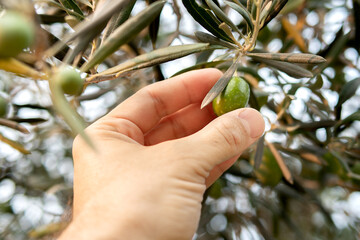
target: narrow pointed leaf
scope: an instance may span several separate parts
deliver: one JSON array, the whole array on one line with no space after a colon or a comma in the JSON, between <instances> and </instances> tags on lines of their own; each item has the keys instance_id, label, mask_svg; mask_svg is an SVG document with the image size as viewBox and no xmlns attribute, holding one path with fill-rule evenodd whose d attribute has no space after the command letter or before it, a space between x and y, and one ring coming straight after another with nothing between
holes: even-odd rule
<instances>
[{"instance_id":1,"label":"narrow pointed leaf","mask_svg":"<svg viewBox=\"0 0 360 240\"><path fill-rule=\"evenodd\" d=\"M290 76L296 78L304 78L304 77L308 78L312 78L313 76L313 74L309 71L295 64L291 63L284 62L273 60L265 59L253 56L252 58L256 61L261 62L269 66L277 69L283 72L288 74Z\"/></svg>"},{"instance_id":2,"label":"narrow pointed leaf","mask_svg":"<svg viewBox=\"0 0 360 240\"><path fill-rule=\"evenodd\" d=\"M101 47L96 50L94 54L89 60L84 66L80 69L85 72L96 65L100 63L107 57L118 49L122 45L130 41L141 31L153 21L160 13L166 1L158 1L151 5L134 17L131 18L124 23L113 32L106 40Z\"/></svg>"},{"instance_id":3,"label":"narrow pointed leaf","mask_svg":"<svg viewBox=\"0 0 360 240\"><path fill-rule=\"evenodd\" d=\"M128 4L122 8L122 10L118 13L113 16L112 16L105 29L104 32L102 41L104 42L105 39L108 38L111 33L115 31L115 29L121 25L127 20L129 19L131 12L135 4L136 0L130 0Z\"/></svg>"},{"instance_id":4,"label":"narrow pointed leaf","mask_svg":"<svg viewBox=\"0 0 360 240\"><path fill-rule=\"evenodd\" d=\"M9 145L10 146L23 154L30 154L31 152L24 148L24 146L19 143L12 140L6 137L1 134L0 135L0 141Z\"/></svg>"},{"instance_id":5,"label":"narrow pointed leaf","mask_svg":"<svg viewBox=\"0 0 360 240\"><path fill-rule=\"evenodd\" d=\"M1 126L5 126L13 129L25 134L29 134L30 133L29 130L20 124L18 122L7 119L0 118L0 124Z\"/></svg>"},{"instance_id":6,"label":"narrow pointed leaf","mask_svg":"<svg viewBox=\"0 0 360 240\"><path fill-rule=\"evenodd\" d=\"M112 7L101 7L96 10L92 15L88 17L89 21L84 21L78 24L75 29L75 32L65 36L62 40L53 45L50 49L47 50L45 55L49 57L54 55L65 47L67 43L79 37L82 37L88 35L88 33L97 29L101 26L105 26L108 21L117 11L121 10L124 6L128 5L131 0L120 0L114 1L114 0L110 2Z\"/></svg>"},{"instance_id":7,"label":"narrow pointed leaf","mask_svg":"<svg viewBox=\"0 0 360 240\"><path fill-rule=\"evenodd\" d=\"M3 58L5 59L0 59L0 69L10 72L23 77L28 77L34 79L44 79L45 75L41 73L24 63L19 61L19 60L12 58Z\"/></svg>"},{"instance_id":8,"label":"narrow pointed leaf","mask_svg":"<svg viewBox=\"0 0 360 240\"><path fill-rule=\"evenodd\" d=\"M209 14L206 10L197 4L195 0L182 0L183 3L185 7L190 14L197 22L214 35L226 41L233 42L233 41L225 32L218 28L218 24L216 22Z\"/></svg>"},{"instance_id":9,"label":"narrow pointed leaf","mask_svg":"<svg viewBox=\"0 0 360 240\"><path fill-rule=\"evenodd\" d=\"M230 67L223 75L215 84L210 90L207 94L203 100L201 105L201 109L208 105L210 103L224 90L237 68L240 57L237 59L236 59Z\"/></svg>"},{"instance_id":10,"label":"narrow pointed leaf","mask_svg":"<svg viewBox=\"0 0 360 240\"><path fill-rule=\"evenodd\" d=\"M196 34L195 35L201 42L208 43L209 43L213 45L218 45L223 46L230 49L235 49L239 48L235 45L228 42L226 42L218 38L217 38L210 34L204 32L198 31L194 33Z\"/></svg>"},{"instance_id":11,"label":"narrow pointed leaf","mask_svg":"<svg viewBox=\"0 0 360 240\"><path fill-rule=\"evenodd\" d=\"M264 145L265 135L263 135L258 141L255 154L254 161L254 168L257 169L260 167L263 156L264 150Z\"/></svg>"},{"instance_id":12,"label":"narrow pointed leaf","mask_svg":"<svg viewBox=\"0 0 360 240\"><path fill-rule=\"evenodd\" d=\"M250 57L257 57L265 59L294 63L313 64L318 64L326 62L326 61L327 60L320 56L312 54L294 53L247 53L246 55Z\"/></svg>"},{"instance_id":13,"label":"narrow pointed leaf","mask_svg":"<svg viewBox=\"0 0 360 240\"><path fill-rule=\"evenodd\" d=\"M334 127L336 128L344 124L349 123L355 121L360 121L360 111L356 111L358 112L355 112L344 119L339 123Z\"/></svg>"},{"instance_id":14,"label":"narrow pointed leaf","mask_svg":"<svg viewBox=\"0 0 360 240\"><path fill-rule=\"evenodd\" d=\"M84 15L82 11L75 1L73 0L59 0L60 3L66 8L66 12L70 15L74 16L75 17L80 21L84 19Z\"/></svg>"},{"instance_id":15,"label":"narrow pointed leaf","mask_svg":"<svg viewBox=\"0 0 360 240\"><path fill-rule=\"evenodd\" d=\"M159 15L150 23L149 28L149 34L152 44L154 50L156 47L156 43L158 35L159 29L160 19L160 15ZM149 4L151 4L157 1L158 0L147 0L146 2Z\"/></svg>"},{"instance_id":16,"label":"narrow pointed leaf","mask_svg":"<svg viewBox=\"0 0 360 240\"><path fill-rule=\"evenodd\" d=\"M140 55L121 64L112 68L106 70L89 78L88 82L96 82L98 77L106 75L116 74L117 76L121 76L121 75L135 70L160 64L165 62L183 57L194 53L214 49L218 49L214 46L210 46L206 43L198 43L196 44L192 44L175 46L171 46L163 48L157 49L148 53Z\"/></svg>"},{"instance_id":17,"label":"narrow pointed leaf","mask_svg":"<svg viewBox=\"0 0 360 240\"><path fill-rule=\"evenodd\" d=\"M276 0L278 1L274 1L269 14L266 18L262 27L262 28L266 26L273 18L275 18L286 4L289 1L287 0Z\"/></svg>"},{"instance_id":18,"label":"narrow pointed leaf","mask_svg":"<svg viewBox=\"0 0 360 240\"><path fill-rule=\"evenodd\" d=\"M337 105L338 106L342 105L345 102L350 98L355 95L356 92L360 85L360 78L357 78L353 80L348 82L343 86L339 95L339 99Z\"/></svg>"},{"instance_id":19,"label":"narrow pointed leaf","mask_svg":"<svg viewBox=\"0 0 360 240\"><path fill-rule=\"evenodd\" d=\"M215 15L229 26L231 27L233 31L239 32L239 30L235 25L226 15L222 10L221 8L216 5L213 1L214 0L205 0L208 5L210 8L215 14Z\"/></svg>"},{"instance_id":20,"label":"narrow pointed leaf","mask_svg":"<svg viewBox=\"0 0 360 240\"><path fill-rule=\"evenodd\" d=\"M253 23L251 19L250 14L247 9L243 6L229 1L224 0L225 5L226 4L236 11L243 17L250 29L252 31L254 27Z\"/></svg>"},{"instance_id":21,"label":"narrow pointed leaf","mask_svg":"<svg viewBox=\"0 0 360 240\"><path fill-rule=\"evenodd\" d=\"M276 160L279 166L284 177L289 183L293 184L293 179L291 173L285 163L283 159L278 151L272 143L266 141L266 143Z\"/></svg>"},{"instance_id":22,"label":"narrow pointed leaf","mask_svg":"<svg viewBox=\"0 0 360 240\"><path fill-rule=\"evenodd\" d=\"M281 21L282 25L284 29L287 33L289 38L292 38L296 44L302 52L308 52L306 43L300 31L286 18L282 18Z\"/></svg>"}]
</instances>

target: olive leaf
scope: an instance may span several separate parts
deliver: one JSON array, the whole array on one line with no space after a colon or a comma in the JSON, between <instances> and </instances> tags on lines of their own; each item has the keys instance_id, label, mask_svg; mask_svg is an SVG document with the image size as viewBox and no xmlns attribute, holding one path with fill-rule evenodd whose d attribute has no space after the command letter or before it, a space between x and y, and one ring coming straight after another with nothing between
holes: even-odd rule
<instances>
[{"instance_id":1,"label":"olive leaf","mask_svg":"<svg viewBox=\"0 0 360 240\"><path fill-rule=\"evenodd\" d=\"M189 13L194 19L195 20L206 29L215 36L219 37L219 38L229 42L233 42L233 40L222 30L218 28L218 24L206 10L197 4L195 0L182 0L183 3L185 7Z\"/></svg>"},{"instance_id":2,"label":"olive leaf","mask_svg":"<svg viewBox=\"0 0 360 240\"><path fill-rule=\"evenodd\" d=\"M288 168L284 162L283 158L282 157L278 151L273 144L265 140L266 143L274 157L275 157L276 161L278 164L284 177L289 183L293 184L293 178L291 174L291 173Z\"/></svg>"},{"instance_id":3,"label":"olive leaf","mask_svg":"<svg viewBox=\"0 0 360 240\"><path fill-rule=\"evenodd\" d=\"M94 75L87 80L87 81L92 83L97 82L106 75L116 74L116 77L118 77L138 69L149 67L172 60L176 59L198 52L214 49L220 48L216 46L211 46L207 43L195 43L197 44L192 44L175 46L171 46L154 50L148 53L140 55L125 62L112 68L106 70L100 73Z\"/></svg>"},{"instance_id":4,"label":"olive leaf","mask_svg":"<svg viewBox=\"0 0 360 240\"><path fill-rule=\"evenodd\" d=\"M232 64L228 69L223 75L215 84L210 90L207 94L203 100L201 105L201 109L203 108L213 101L225 88L236 70L237 69L240 58L240 55Z\"/></svg>"},{"instance_id":5,"label":"olive leaf","mask_svg":"<svg viewBox=\"0 0 360 240\"><path fill-rule=\"evenodd\" d=\"M355 94L360 85L360 78L356 78L351 81L347 82L342 88L339 94L339 99L337 104L335 107L335 109L339 109L344 102L345 102Z\"/></svg>"},{"instance_id":6,"label":"olive leaf","mask_svg":"<svg viewBox=\"0 0 360 240\"><path fill-rule=\"evenodd\" d=\"M80 20L80 21L84 19L84 15L82 11L75 1L73 0L59 0L59 1L65 9L65 10L68 14L73 16Z\"/></svg>"},{"instance_id":7,"label":"olive leaf","mask_svg":"<svg viewBox=\"0 0 360 240\"><path fill-rule=\"evenodd\" d=\"M269 11L269 13L265 20L263 25L262 28L264 28L272 19L276 17L285 5L287 4L288 0L274 0L272 5Z\"/></svg>"},{"instance_id":8,"label":"olive leaf","mask_svg":"<svg viewBox=\"0 0 360 240\"><path fill-rule=\"evenodd\" d=\"M205 0L208 5L213 12L214 12L216 16L229 26L233 29L232 30L237 32L240 33L239 29L235 26L235 25L227 16L222 10L221 8L216 5L213 1L214 0Z\"/></svg>"},{"instance_id":9,"label":"olive leaf","mask_svg":"<svg viewBox=\"0 0 360 240\"><path fill-rule=\"evenodd\" d=\"M159 1L152 4L137 15L131 18L124 23L113 32L104 42L102 46L95 51L93 55L86 64L81 67L81 71L85 72L96 65L96 64L100 63L107 57L118 49L122 45L130 41L141 31L153 21L160 13L166 1Z\"/></svg>"},{"instance_id":10,"label":"olive leaf","mask_svg":"<svg viewBox=\"0 0 360 240\"><path fill-rule=\"evenodd\" d=\"M14 58L4 58L0 59L0 69L5 70L3 71L11 72L19 76L32 78L33 79L44 79L45 75L41 73L24 63Z\"/></svg>"},{"instance_id":11,"label":"olive leaf","mask_svg":"<svg viewBox=\"0 0 360 240\"><path fill-rule=\"evenodd\" d=\"M232 43L226 42L218 38L217 38L210 34L204 32L198 31L194 33L196 34L195 35L200 41L205 43L209 43L213 45L218 45L223 46L230 49L237 49L238 47Z\"/></svg>"},{"instance_id":12,"label":"olive leaf","mask_svg":"<svg viewBox=\"0 0 360 240\"><path fill-rule=\"evenodd\" d=\"M74 39L78 38L87 37L90 32L94 32L94 28L99 34L102 29L101 27L105 27L108 20L112 17L114 13L120 10L125 6L128 5L131 0L119 0L117 1L111 1L111 7L106 7L104 6L97 9L92 15L88 17L88 21L84 21L78 24L75 29L75 32L65 36L62 40L58 42L46 51L45 56L49 57L53 56L67 46L66 44Z\"/></svg>"},{"instance_id":13,"label":"olive leaf","mask_svg":"<svg viewBox=\"0 0 360 240\"><path fill-rule=\"evenodd\" d=\"M6 144L7 144L13 148L17 150L23 154L30 154L31 152L26 149L25 148L24 146L17 142L10 139L6 137L1 134L0 135L0 141Z\"/></svg>"},{"instance_id":14,"label":"olive leaf","mask_svg":"<svg viewBox=\"0 0 360 240\"><path fill-rule=\"evenodd\" d=\"M244 19L249 27L251 31L253 31L254 25L251 19L250 14L246 8L240 3L241 4L237 4L226 0L224 0L225 5L226 4L240 14Z\"/></svg>"},{"instance_id":15,"label":"olive leaf","mask_svg":"<svg viewBox=\"0 0 360 240\"><path fill-rule=\"evenodd\" d=\"M123 8L120 12L111 17L111 18L106 27L103 34L102 43L103 43L105 39L109 37L111 33L115 31L115 29L125 22L125 21L129 19L131 12L135 4L136 0L130 0L128 4L125 6Z\"/></svg>"},{"instance_id":16,"label":"olive leaf","mask_svg":"<svg viewBox=\"0 0 360 240\"><path fill-rule=\"evenodd\" d=\"M335 125L335 129L336 129L342 125L356 121L360 121L360 111L357 111L353 113Z\"/></svg>"},{"instance_id":17,"label":"olive leaf","mask_svg":"<svg viewBox=\"0 0 360 240\"><path fill-rule=\"evenodd\" d=\"M18 122L14 121L8 119L0 118L0 124L1 126L5 126L9 128L11 128L25 134L29 134L30 133L29 130L20 124Z\"/></svg>"},{"instance_id":18,"label":"olive leaf","mask_svg":"<svg viewBox=\"0 0 360 240\"><path fill-rule=\"evenodd\" d=\"M313 76L313 74L309 71L304 68L292 63L278 61L274 60L266 59L258 57L253 56L252 58L256 61L261 62L271 67L273 67L283 72L288 74L290 76L296 78L304 78L304 77L308 78L312 78Z\"/></svg>"},{"instance_id":19,"label":"olive leaf","mask_svg":"<svg viewBox=\"0 0 360 240\"><path fill-rule=\"evenodd\" d=\"M260 167L264 152L264 147L265 135L264 135L260 138L259 138L256 149L254 160L254 168L257 169Z\"/></svg>"},{"instance_id":20,"label":"olive leaf","mask_svg":"<svg viewBox=\"0 0 360 240\"><path fill-rule=\"evenodd\" d=\"M245 54L250 57L257 57L259 58L272 60L281 61L293 63L314 64L318 64L326 62L326 61L327 60L320 56L312 54L296 53L264 53L253 52Z\"/></svg>"},{"instance_id":21,"label":"olive leaf","mask_svg":"<svg viewBox=\"0 0 360 240\"><path fill-rule=\"evenodd\" d=\"M357 78L353 80L349 82L348 82L341 88L341 92L339 94L339 99L337 105L336 103L335 109L336 119L340 119L341 115L342 108L342 104L345 102L350 98L355 95L355 94L357 90L360 85L360 78Z\"/></svg>"}]
</instances>

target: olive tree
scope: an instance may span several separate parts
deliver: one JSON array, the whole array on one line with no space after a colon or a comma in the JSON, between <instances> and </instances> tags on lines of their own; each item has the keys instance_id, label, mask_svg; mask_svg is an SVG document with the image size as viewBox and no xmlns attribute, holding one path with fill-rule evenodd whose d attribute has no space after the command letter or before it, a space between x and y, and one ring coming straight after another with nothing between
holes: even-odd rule
<instances>
[{"instance_id":1,"label":"olive tree","mask_svg":"<svg viewBox=\"0 0 360 240\"><path fill-rule=\"evenodd\" d=\"M0 235L2 239L37 239L55 236L67 225L71 215L72 173L71 147L73 137L78 134L93 146L92 140L84 132L84 128L142 87L194 69L213 67L223 70L224 74L205 97L201 107L212 103L216 112L225 106L218 105L215 99L225 93L231 79L241 79L247 87L248 106L260 110L267 122L266 131L259 141L249 148L227 172L206 191L203 201L202 215L195 239L355 239L359 238L360 212L360 124L359 94L360 76L360 0L290 0L171 0L167 1L103 0L2 0L0 20L0 162ZM234 91L233 97L242 94Z\"/></svg>"}]
</instances>

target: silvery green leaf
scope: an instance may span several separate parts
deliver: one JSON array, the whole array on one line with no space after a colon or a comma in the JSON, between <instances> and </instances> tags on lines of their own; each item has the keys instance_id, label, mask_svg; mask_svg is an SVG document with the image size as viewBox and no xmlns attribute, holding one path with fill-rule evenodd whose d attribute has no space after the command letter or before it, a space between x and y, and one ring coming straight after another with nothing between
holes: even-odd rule
<instances>
[{"instance_id":1,"label":"silvery green leaf","mask_svg":"<svg viewBox=\"0 0 360 240\"><path fill-rule=\"evenodd\" d=\"M309 71L295 64L291 63L274 60L266 59L258 57L253 57L255 56L251 57L256 61L261 62L271 67L273 67L283 72L288 74L290 76L296 78L304 78L304 77L308 78L312 78L313 76L313 74Z\"/></svg>"},{"instance_id":2,"label":"silvery green leaf","mask_svg":"<svg viewBox=\"0 0 360 240\"><path fill-rule=\"evenodd\" d=\"M240 32L239 30L235 25L226 15L222 10L221 8L216 5L213 1L214 0L205 0L208 5L210 8L215 14L215 15L229 26L231 27L233 31Z\"/></svg>"},{"instance_id":3,"label":"silvery green leaf","mask_svg":"<svg viewBox=\"0 0 360 240\"><path fill-rule=\"evenodd\" d=\"M251 19L250 13L248 11L244 6L240 5L237 4L226 0L224 0L225 5L226 4L236 11L243 17L250 29L252 31L254 27L253 23Z\"/></svg>"},{"instance_id":4,"label":"silvery green leaf","mask_svg":"<svg viewBox=\"0 0 360 240\"><path fill-rule=\"evenodd\" d=\"M165 62L176 59L198 52L220 48L217 46L211 46L207 43L195 43L197 44L192 44L166 47L154 50L148 53L140 55L121 64L112 68L108 69L89 78L88 82L99 82L98 78L100 79L107 75L117 74L115 76L120 76L129 72L143 68L154 66L159 64Z\"/></svg>"},{"instance_id":5,"label":"silvery green leaf","mask_svg":"<svg viewBox=\"0 0 360 240\"><path fill-rule=\"evenodd\" d=\"M239 56L238 60L237 58L230 67L224 74L215 84L210 90L207 94L203 100L201 105L201 109L203 108L213 101L225 88L237 69L240 58Z\"/></svg>"},{"instance_id":6,"label":"silvery green leaf","mask_svg":"<svg viewBox=\"0 0 360 240\"><path fill-rule=\"evenodd\" d=\"M255 57L272 60L294 63L314 64L318 64L326 62L326 61L327 60L320 56L312 54L296 53L256 53L251 52L246 54L246 55L250 57Z\"/></svg>"},{"instance_id":7,"label":"silvery green leaf","mask_svg":"<svg viewBox=\"0 0 360 240\"><path fill-rule=\"evenodd\" d=\"M85 65L81 67L81 71L86 72L91 68L100 63L107 57L111 54L115 52L120 46L130 41L141 31L153 21L160 13L166 1L157 1L146 8L137 15L131 18L125 22L114 31L94 53L93 55Z\"/></svg>"},{"instance_id":8,"label":"silvery green leaf","mask_svg":"<svg viewBox=\"0 0 360 240\"><path fill-rule=\"evenodd\" d=\"M209 43L213 45L218 45L223 46L230 49L236 49L239 48L235 45L228 42L226 42L212 35L204 32L198 31L196 33L195 31L195 36L202 42Z\"/></svg>"}]
</instances>

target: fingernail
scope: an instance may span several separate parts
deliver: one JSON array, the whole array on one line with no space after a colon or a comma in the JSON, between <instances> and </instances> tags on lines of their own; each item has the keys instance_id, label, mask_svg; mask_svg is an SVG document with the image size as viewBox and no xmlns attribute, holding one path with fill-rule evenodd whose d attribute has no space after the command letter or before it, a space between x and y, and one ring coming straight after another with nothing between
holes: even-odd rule
<instances>
[{"instance_id":1,"label":"fingernail","mask_svg":"<svg viewBox=\"0 0 360 240\"><path fill-rule=\"evenodd\" d=\"M249 132L250 137L254 138L258 138L259 137L263 134L265 126L265 124L264 120L262 116L259 112L254 109L250 108L245 108L241 110L241 111L238 115L238 117L242 119L247 128Z\"/></svg>"}]
</instances>

